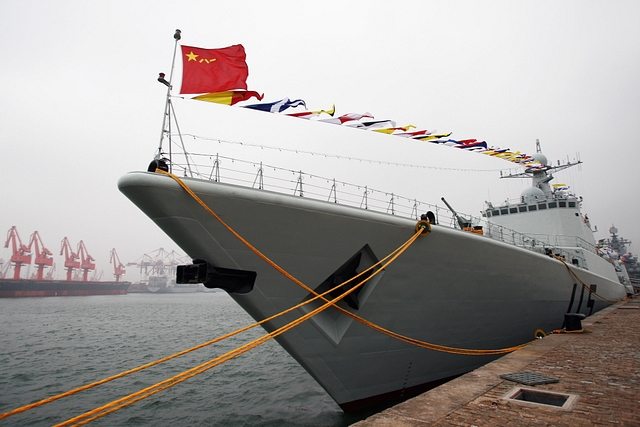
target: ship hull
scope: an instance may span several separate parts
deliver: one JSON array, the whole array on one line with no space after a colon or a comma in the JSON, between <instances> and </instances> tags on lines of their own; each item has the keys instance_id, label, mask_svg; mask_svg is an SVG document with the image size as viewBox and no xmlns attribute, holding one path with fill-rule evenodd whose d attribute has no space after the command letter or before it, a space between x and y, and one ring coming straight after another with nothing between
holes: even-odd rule
<instances>
[{"instance_id":1,"label":"ship hull","mask_svg":"<svg viewBox=\"0 0 640 427\"><path fill-rule=\"evenodd\" d=\"M420 237L394 262L365 284L359 293L357 310L341 300L340 307L391 331L425 342L466 349L500 349L532 341L539 330L547 332L562 327L565 312L579 312L588 315L607 306L576 281L563 263L549 257L471 233L433 225L431 233ZM325 281L357 255L361 261L358 269L362 270L393 251L414 234L415 220L299 197L211 182L187 179L186 183L227 224L266 256L309 287L319 292L326 289ZM316 380L346 412L432 387L494 360L497 356L473 356L438 352L407 344L385 335L330 307L276 339ZM202 259L217 267L257 272L254 289L245 294L231 293L232 298L256 320L262 320L310 298L311 294L282 275L253 253L169 177L147 173L132 173L120 178L119 189L147 215L192 258ZM622 299L626 292L620 284L581 268L572 268L583 282L595 288L597 293L610 300ZM262 325L268 331L272 331L316 307L319 303L312 303L304 308Z\"/></svg>"},{"instance_id":2,"label":"ship hull","mask_svg":"<svg viewBox=\"0 0 640 427\"><path fill-rule=\"evenodd\" d=\"M28 280L0 279L0 297L6 298L15 297L34 297L57 296L76 296L99 295L125 295L130 284L129 282L107 282L73 281L47 280Z\"/></svg>"}]
</instances>

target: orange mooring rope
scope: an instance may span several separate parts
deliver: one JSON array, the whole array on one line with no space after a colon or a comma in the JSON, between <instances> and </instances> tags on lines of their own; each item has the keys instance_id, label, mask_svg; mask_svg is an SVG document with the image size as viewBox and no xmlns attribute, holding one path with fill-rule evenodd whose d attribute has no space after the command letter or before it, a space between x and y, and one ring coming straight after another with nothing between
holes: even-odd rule
<instances>
[{"instance_id":1,"label":"orange mooring rope","mask_svg":"<svg viewBox=\"0 0 640 427\"><path fill-rule=\"evenodd\" d=\"M356 279L380 265L390 258L395 255L394 260L401 252L405 250L409 242L405 242L398 248L384 258L361 273L350 279L325 292L299 304L260 321L214 339L182 351L160 359L106 378L42 400L15 409L4 413L0 414L1 419L35 408L62 398L70 396L97 386L134 373L170 360L234 336L286 314L314 301Z\"/></svg>"},{"instance_id":2,"label":"orange mooring rope","mask_svg":"<svg viewBox=\"0 0 640 427\"><path fill-rule=\"evenodd\" d=\"M195 376L251 350L284 333L331 306L360 287L394 261L401 254L424 232L419 230L393 254L387 262L362 281L342 294L321 306L277 329L276 330L213 359L156 384L92 410L54 426L55 427L80 426L127 406ZM348 282L343 282L335 288L325 292L323 296ZM364 271L350 280L350 281L364 274ZM317 295L315 299L322 296Z\"/></svg>"},{"instance_id":3,"label":"orange mooring rope","mask_svg":"<svg viewBox=\"0 0 640 427\"><path fill-rule=\"evenodd\" d=\"M59 424L55 427L72 425L77 426L83 425L159 392L232 359L268 341L289 330L329 307L333 307L355 320L384 334L409 344L436 351L467 355L496 355L508 353L523 347L529 343L504 349L488 350L463 349L438 345L410 338L381 327L346 310L335 304L340 300L360 287L394 261L422 234L427 234L431 231L429 221L420 221L416 226L416 232L410 239L384 258L354 277L321 294L317 293L284 270L259 251L229 226L214 212L177 176L161 170L155 170L171 177L230 232L258 256L286 277L315 296L295 306L260 321L178 353L104 379L34 403L0 414L0 419L34 408L145 369L231 337L293 311L317 299L322 299L325 304L272 332L209 361L168 379ZM326 300L326 295L380 266L382 266L361 282L332 300Z\"/></svg>"},{"instance_id":4,"label":"orange mooring rope","mask_svg":"<svg viewBox=\"0 0 640 427\"><path fill-rule=\"evenodd\" d=\"M525 343L520 345L502 349L490 350L465 349L445 346L430 343L411 338L386 329L367 320L335 304L334 307L346 315L359 322L367 326L384 334L409 344L436 351L454 354L471 355L497 355L509 353L519 349L530 343ZM318 294L312 289L308 287L276 264L249 243L227 224L200 199L180 178L173 174L156 168L156 172L167 175L173 179L205 209L213 216L229 231L257 255L278 271L310 293L317 296ZM430 225L427 230L430 231ZM327 301L324 297L322 300Z\"/></svg>"},{"instance_id":5,"label":"orange mooring rope","mask_svg":"<svg viewBox=\"0 0 640 427\"><path fill-rule=\"evenodd\" d=\"M586 283L584 283L570 267L568 263L562 258L556 255L552 255L552 257L562 262L567 269L574 278L580 283L582 287L597 298L604 302L609 302L607 303L613 304L628 299L627 296L621 299L615 300L610 300L600 295L596 292L592 290Z\"/></svg>"}]
</instances>

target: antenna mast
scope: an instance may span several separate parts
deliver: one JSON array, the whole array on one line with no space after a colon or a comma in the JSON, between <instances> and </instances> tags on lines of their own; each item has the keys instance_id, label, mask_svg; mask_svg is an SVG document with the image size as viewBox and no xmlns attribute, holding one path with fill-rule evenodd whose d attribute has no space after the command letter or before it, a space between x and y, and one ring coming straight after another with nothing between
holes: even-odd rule
<instances>
[{"instance_id":1,"label":"antenna mast","mask_svg":"<svg viewBox=\"0 0 640 427\"><path fill-rule=\"evenodd\" d=\"M155 160L160 160L162 155L162 144L166 133L170 138L170 131L168 128L170 125L170 114L172 109L171 104L171 93L172 85L171 85L174 69L178 42L181 38L181 31L176 28L174 35L175 43L170 75L168 82L165 78L165 73L159 73L158 81L166 85L167 89L165 108L163 119L161 135L157 153L156 152Z\"/></svg>"}]
</instances>

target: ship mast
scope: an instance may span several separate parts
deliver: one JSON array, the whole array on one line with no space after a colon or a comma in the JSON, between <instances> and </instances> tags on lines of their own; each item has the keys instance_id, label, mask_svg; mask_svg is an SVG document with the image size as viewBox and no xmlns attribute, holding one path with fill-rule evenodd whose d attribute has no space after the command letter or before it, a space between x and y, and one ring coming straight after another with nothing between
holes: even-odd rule
<instances>
[{"instance_id":1,"label":"ship mast","mask_svg":"<svg viewBox=\"0 0 640 427\"><path fill-rule=\"evenodd\" d=\"M177 28L173 36L175 41L171 69L168 82L165 78L165 74L160 72L158 79L159 82L167 86L167 91L160 140L157 152L155 156L155 160L160 160L162 155L162 147L165 136L165 134L170 141L171 136L170 129L171 124L170 115L172 110L171 99L172 80L175 64L178 42L181 38L181 31ZM169 142L169 150L171 150L171 145Z\"/></svg>"},{"instance_id":2,"label":"ship mast","mask_svg":"<svg viewBox=\"0 0 640 427\"><path fill-rule=\"evenodd\" d=\"M554 178L551 172L563 170L582 163L580 160L574 161L575 162L568 161L564 164L559 164L556 166L550 166L546 157L541 150L539 139L536 139L536 152L532 157L539 162L542 166L529 167L523 172L515 174L503 175L499 178L532 178L532 186L538 188L544 192L545 196L549 197L552 193L551 187L549 183Z\"/></svg>"},{"instance_id":3,"label":"ship mast","mask_svg":"<svg viewBox=\"0 0 640 427\"><path fill-rule=\"evenodd\" d=\"M161 169L170 172L172 171L172 155L171 150L172 146L171 119L175 122L176 128L185 157L185 165L186 163L185 177L188 171L192 177L193 174L177 120L174 108L171 99L172 81L175 63L178 42L181 38L181 31L176 29L173 37L175 41L171 70L168 82L165 78L165 73L159 73L158 81L167 87L167 92L160 140L158 148L153 160L149 166L148 171L153 172L157 169ZM166 137L169 144L168 153L169 157L167 165L167 159L163 158L163 143Z\"/></svg>"}]
</instances>

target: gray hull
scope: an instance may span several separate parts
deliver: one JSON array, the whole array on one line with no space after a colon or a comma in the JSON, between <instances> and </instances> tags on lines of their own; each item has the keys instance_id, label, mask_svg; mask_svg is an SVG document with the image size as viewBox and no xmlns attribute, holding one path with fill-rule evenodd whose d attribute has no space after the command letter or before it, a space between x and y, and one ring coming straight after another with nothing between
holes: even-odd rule
<instances>
[{"instance_id":1,"label":"gray hull","mask_svg":"<svg viewBox=\"0 0 640 427\"><path fill-rule=\"evenodd\" d=\"M458 348L499 349L532 341L538 328L546 332L562 327L565 312L581 312L588 315L607 306L582 288L562 263L549 257L471 233L434 225L430 234L421 237L391 265L364 286L358 296L359 308L355 310L342 301L341 306L363 318L392 331L415 339ZM240 235L285 270L311 288L322 292L322 283L355 255L361 253L359 271L387 255L414 234L415 220L315 200L213 182L185 179L187 183L209 207ZM493 360L495 356L453 355L412 346L384 335L330 308L276 339L322 386L343 409L351 410L462 374ZM119 189L148 216L191 257L203 259L218 267L257 272L254 290L244 295L230 294L254 319L261 320L310 298L310 294L279 273L252 252L194 200L168 176L141 172L127 174L119 180ZM574 268L575 273L588 285L596 285L597 293L610 300L622 299L626 293L623 285L583 269ZM265 325L269 332L302 315L301 310Z\"/></svg>"}]
</instances>

